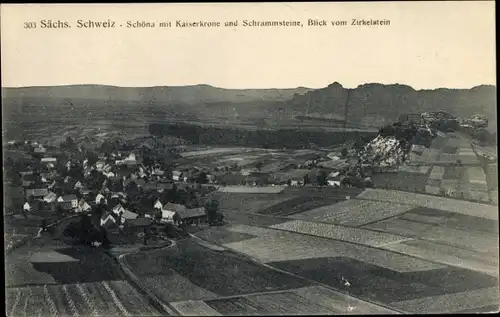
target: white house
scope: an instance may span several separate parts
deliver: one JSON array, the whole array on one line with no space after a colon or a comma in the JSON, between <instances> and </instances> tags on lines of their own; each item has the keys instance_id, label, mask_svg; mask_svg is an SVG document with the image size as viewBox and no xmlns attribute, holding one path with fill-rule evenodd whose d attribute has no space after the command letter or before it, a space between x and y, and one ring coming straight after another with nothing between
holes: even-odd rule
<instances>
[{"instance_id":1,"label":"white house","mask_svg":"<svg viewBox=\"0 0 500 317\"><path fill-rule=\"evenodd\" d=\"M79 203L78 201L78 206L76 210L78 212L85 212L91 210L91 206L83 199L80 199Z\"/></svg>"},{"instance_id":2,"label":"white house","mask_svg":"<svg viewBox=\"0 0 500 317\"><path fill-rule=\"evenodd\" d=\"M96 196L95 201L95 203L98 204L100 204L101 199L104 199L106 205L107 203L107 201L105 197L100 193Z\"/></svg>"},{"instance_id":3,"label":"white house","mask_svg":"<svg viewBox=\"0 0 500 317\"><path fill-rule=\"evenodd\" d=\"M23 206L23 210L26 211L28 211L28 213L31 209L31 207L29 203L27 201Z\"/></svg>"},{"instance_id":4,"label":"white house","mask_svg":"<svg viewBox=\"0 0 500 317\"><path fill-rule=\"evenodd\" d=\"M176 222L178 217L180 217L178 213L174 211L168 210L162 210L162 217L161 222L165 222L172 223Z\"/></svg>"},{"instance_id":5,"label":"white house","mask_svg":"<svg viewBox=\"0 0 500 317\"><path fill-rule=\"evenodd\" d=\"M79 189L83 187L83 184L79 181L77 181L74 186L74 189Z\"/></svg>"},{"instance_id":6,"label":"white house","mask_svg":"<svg viewBox=\"0 0 500 317\"><path fill-rule=\"evenodd\" d=\"M160 211L163 207L163 203L160 200L159 198L155 203L153 207L155 209L160 209Z\"/></svg>"},{"instance_id":7,"label":"white house","mask_svg":"<svg viewBox=\"0 0 500 317\"><path fill-rule=\"evenodd\" d=\"M120 215L120 214L125 212L126 209L120 204L117 204L117 205L113 207L112 212L116 215Z\"/></svg>"},{"instance_id":8,"label":"white house","mask_svg":"<svg viewBox=\"0 0 500 317\"><path fill-rule=\"evenodd\" d=\"M182 172L178 171L173 171L172 174L172 179L175 181L181 181L182 179Z\"/></svg>"}]
</instances>

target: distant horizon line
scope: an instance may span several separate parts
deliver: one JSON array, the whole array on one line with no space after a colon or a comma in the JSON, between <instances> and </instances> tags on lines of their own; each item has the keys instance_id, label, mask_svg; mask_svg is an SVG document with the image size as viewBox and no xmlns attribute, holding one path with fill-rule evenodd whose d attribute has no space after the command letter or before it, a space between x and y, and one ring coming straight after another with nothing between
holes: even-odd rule
<instances>
[{"instance_id":1,"label":"distant horizon line","mask_svg":"<svg viewBox=\"0 0 500 317\"><path fill-rule=\"evenodd\" d=\"M97 86L119 88L175 88L187 87L206 86L219 89L228 90L283 90L306 89L314 90L323 89L336 84L345 89L355 89L363 86L370 85L393 86L406 86L411 88L416 91L447 89L456 90L468 90L483 86L489 86L496 87L496 84L480 84L467 88L448 87L440 86L433 88L426 88L416 89L411 85L399 83L391 83L389 84L377 82L366 82L362 84L359 84L355 87L351 88L345 87L339 82L336 81L322 87L309 87L305 86L287 87L250 88L229 88L221 87L209 84L197 84L175 85L163 85L141 86L123 86L107 84L91 84L87 83L83 84L70 84L48 85L13 86L2 86L1 89L12 89L35 88L67 87L84 86Z\"/></svg>"}]
</instances>

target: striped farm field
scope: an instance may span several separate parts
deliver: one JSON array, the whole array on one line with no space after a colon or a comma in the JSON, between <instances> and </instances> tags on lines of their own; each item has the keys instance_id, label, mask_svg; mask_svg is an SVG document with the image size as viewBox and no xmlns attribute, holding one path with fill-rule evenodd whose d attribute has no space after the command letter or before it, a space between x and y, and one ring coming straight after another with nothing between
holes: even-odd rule
<instances>
[{"instance_id":1,"label":"striped farm field","mask_svg":"<svg viewBox=\"0 0 500 317\"><path fill-rule=\"evenodd\" d=\"M293 220L288 222L278 224L270 226L270 228L294 232L311 235L318 237L327 238L362 244L372 246L379 246L406 240L408 239L399 235L373 231L357 228L341 227L330 224L318 223L300 220Z\"/></svg>"},{"instance_id":2,"label":"striped farm field","mask_svg":"<svg viewBox=\"0 0 500 317\"><path fill-rule=\"evenodd\" d=\"M418 313L423 311L421 305L423 300L431 305L433 298L459 293L473 293L483 289L494 287L498 285L497 279L486 274L462 268L446 267L419 272L399 273L368 263L341 256L269 263L273 266L316 281L342 292L348 292L349 295L375 303L381 303L391 307L400 307L403 312ZM447 311L443 307L441 312L450 312L464 309L458 305ZM470 305L478 307L485 305L484 301ZM394 305L394 303L408 303L405 305ZM349 285L345 285L345 280L349 281Z\"/></svg>"},{"instance_id":3,"label":"striped farm field","mask_svg":"<svg viewBox=\"0 0 500 317\"><path fill-rule=\"evenodd\" d=\"M356 199L351 199L332 205L318 208L291 216L291 218L302 220L330 223L351 226L361 226L371 222L394 216L403 213L412 208L410 205L385 202Z\"/></svg>"},{"instance_id":4,"label":"striped farm field","mask_svg":"<svg viewBox=\"0 0 500 317\"><path fill-rule=\"evenodd\" d=\"M147 300L131 286L128 282L122 281L106 281L98 283L67 284L36 286L32 287L12 288L6 289L6 308L7 316L17 317L20 316L34 316L38 315L45 316L116 316L120 315L125 316L161 316L162 314L149 304Z\"/></svg>"},{"instance_id":5,"label":"striped farm field","mask_svg":"<svg viewBox=\"0 0 500 317\"><path fill-rule=\"evenodd\" d=\"M247 255L265 263L316 258L342 256L350 257L355 259L400 272L404 272L423 271L442 267L441 265L409 257L399 254L374 249L366 246L301 234L293 232L260 228L253 230L254 228L246 226L229 227L229 230L257 235L259 237L242 241L224 244L225 247Z\"/></svg>"},{"instance_id":6,"label":"striped farm field","mask_svg":"<svg viewBox=\"0 0 500 317\"><path fill-rule=\"evenodd\" d=\"M445 171L445 167L436 165L433 167L429 176L430 179L437 179L441 180L443 177Z\"/></svg>"},{"instance_id":7,"label":"striped farm field","mask_svg":"<svg viewBox=\"0 0 500 317\"><path fill-rule=\"evenodd\" d=\"M274 291L305 286L310 283L257 264L243 257L231 253L215 251L199 245L191 240L178 241L176 248L152 251L145 254L132 254L124 257L128 266L139 278L144 279L151 285L155 283L151 288L159 298L167 298L171 301L184 301L192 299L192 294L196 294L198 299L210 297L214 294L218 296L233 296L266 291Z\"/></svg>"},{"instance_id":8,"label":"striped farm field","mask_svg":"<svg viewBox=\"0 0 500 317\"><path fill-rule=\"evenodd\" d=\"M393 190L368 189L359 195L359 198L371 200L383 201L404 204L409 204L417 206L446 211L455 212L466 215L474 216L494 220L498 220L498 207L484 204L458 200L454 199L405 192Z\"/></svg>"},{"instance_id":9,"label":"striped farm field","mask_svg":"<svg viewBox=\"0 0 500 317\"><path fill-rule=\"evenodd\" d=\"M204 306L212 309L222 315L325 315L349 313L360 314L380 314L384 313L391 314L396 313L393 311L320 286L313 286L285 291L259 294L206 301ZM194 311L186 311L187 314L193 315ZM205 311L210 312L206 307Z\"/></svg>"}]
</instances>

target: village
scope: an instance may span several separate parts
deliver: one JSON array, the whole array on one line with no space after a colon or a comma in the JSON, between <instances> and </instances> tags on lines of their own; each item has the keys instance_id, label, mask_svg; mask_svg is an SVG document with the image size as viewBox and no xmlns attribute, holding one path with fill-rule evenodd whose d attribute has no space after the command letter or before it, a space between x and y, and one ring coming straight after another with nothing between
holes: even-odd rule
<instances>
[{"instance_id":1,"label":"village","mask_svg":"<svg viewBox=\"0 0 500 317\"><path fill-rule=\"evenodd\" d=\"M252 148L208 148L196 146L176 146L156 153L154 147L143 146L137 150L128 141L116 142L105 140L98 146L92 146L88 136L76 141L69 136L58 146L41 144L36 141L9 141L6 147L8 153L5 164L8 186L6 215L27 218L32 216L41 217L41 227L70 215L85 214L90 216L94 227L101 231L140 237L147 245L151 226L182 230L195 226L224 224L224 216L219 208L216 192L249 192L261 193L278 192L287 187L318 187L395 188L394 179L408 177L404 172L412 169L431 177L429 162L418 162L424 152L431 151L430 145L447 131L451 132L475 124L483 128L485 119L477 116L459 126L454 116L444 125L441 112L430 114L402 115L398 123L381 129L379 135L367 144L348 141L339 146L298 150L276 150ZM466 198L452 189L435 189L424 181L422 185L406 182L409 191L446 196L456 196L462 199ZM484 188L485 195L467 198L478 201L492 201L491 190ZM463 165L457 155L456 161L446 163L454 166Z\"/></svg>"}]
</instances>

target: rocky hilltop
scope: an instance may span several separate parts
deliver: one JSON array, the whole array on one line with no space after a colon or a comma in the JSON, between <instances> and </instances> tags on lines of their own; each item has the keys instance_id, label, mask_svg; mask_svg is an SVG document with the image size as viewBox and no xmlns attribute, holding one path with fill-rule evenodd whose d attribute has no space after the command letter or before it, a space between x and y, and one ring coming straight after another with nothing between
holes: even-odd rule
<instances>
[{"instance_id":1,"label":"rocky hilltop","mask_svg":"<svg viewBox=\"0 0 500 317\"><path fill-rule=\"evenodd\" d=\"M396 121L401 114L408 113L419 113L442 110L459 117L470 117L476 114L481 114L491 118L496 118L496 87L484 85L475 87L471 89L447 89L443 88L432 90L416 90L409 86L396 84L392 85L386 85L375 83L361 85L353 89L347 89L336 82L327 87L307 92L302 95L296 94L286 105L296 112L314 114L315 116L334 115L338 118L344 118L347 113L347 121L378 127Z\"/></svg>"}]
</instances>

